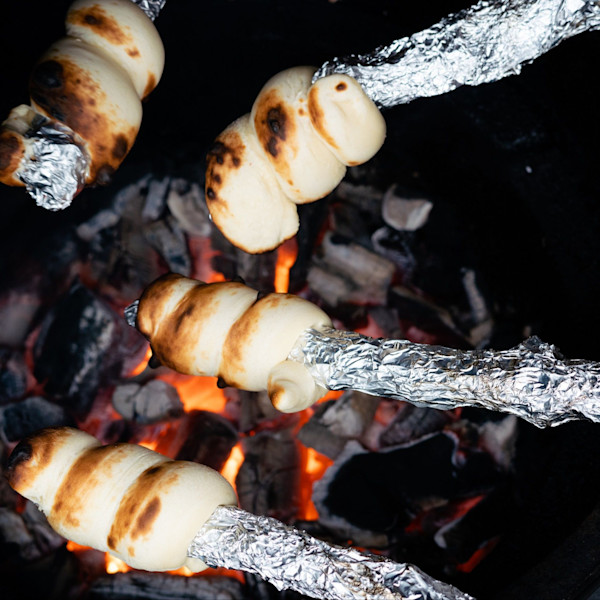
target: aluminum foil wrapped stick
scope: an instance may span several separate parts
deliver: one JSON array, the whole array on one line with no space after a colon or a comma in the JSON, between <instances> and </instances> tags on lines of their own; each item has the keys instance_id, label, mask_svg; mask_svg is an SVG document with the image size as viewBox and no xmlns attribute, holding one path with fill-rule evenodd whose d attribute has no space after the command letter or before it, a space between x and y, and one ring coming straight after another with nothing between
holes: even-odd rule
<instances>
[{"instance_id":1,"label":"aluminum foil wrapped stick","mask_svg":"<svg viewBox=\"0 0 600 600\"><path fill-rule=\"evenodd\" d=\"M274 406L283 412L294 412L309 407L329 390L357 390L373 395L390 397L422 406L443 409L471 406L515 414L540 427L554 426L576 418L600 422L600 363L581 360L564 360L555 347L532 338L513 349L501 351L466 351L414 343L404 340L373 339L354 332L333 329L330 318L312 303L289 294L261 294L239 282L205 283L174 274L167 274L150 284L139 299L126 310L126 319L148 338L157 361L181 373L219 377L221 384L253 391L267 390Z\"/></svg>"},{"instance_id":2,"label":"aluminum foil wrapped stick","mask_svg":"<svg viewBox=\"0 0 600 600\"><path fill-rule=\"evenodd\" d=\"M380 107L389 107L410 102L415 99L443 94L464 85L474 86L499 80L507 76L520 73L522 66L533 61L563 41L580 33L600 28L600 3L596 0L482 0L470 8L451 15L426 30L378 48L368 54L340 57L324 63L315 74L313 80L336 73L350 75L359 82L369 97Z\"/></svg>"},{"instance_id":3,"label":"aluminum foil wrapped stick","mask_svg":"<svg viewBox=\"0 0 600 600\"><path fill-rule=\"evenodd\" d=\"M78 543L112 553L134 568L155 571L171 570L185 566L196 572L215 566L245 569L261 575L281 589L289 588L317 598L343 600L360 597L366 600L469 600L470 596L427 576L415 567L326 544L270 518L259 517L238 509L235 491L217 471L193 462L171 460L160 454L140 446L126 443L103 446L92 436L74 428L60 427L42 430L23 440L15 447L8 461L7 478L12 487L39 507L59 534Z\"/></svg>"},{"instance_id":4,"label":"aluminum foil wrapped stick","mask_svg":"<svg viewBox=\"0 0 600 600\"><path fill-rule=\"evenodd\" d=\"M324 328L305 332L288 358L301 362L309 371L318 385L335 390L352 389L375 395L395 398L421 406L442 409L470 406L515 414L539 427L554 426L573 420L585 419L600 423L600 363L582 360L565 360L554 346L533 337L512 349L500 351L464 351L443 347L418 344L403 340L373 339L354 332Z\"/></svg>"},{"instance_id":5,"label":"aluminum foil wrapped stick","mask_svg":"<svg viewBox=\"0 0 600 600\"><path fill-rule=\"evenodd\" d=\"M356 598L368 600L474 600L470 596L449 585L432 578L413 565L394 562L384 557L364 554L354 549L331 545L269 517L257 516L232 506L223 506L217 508L193 540L188 553L213 567L221 566L256 573L279 589L290 589L311 597L329 600L352 600Z\"/></svg>"},{"instance_id":6,"label":"aluminum foil wrapped stick","mask_svg":"<svg viewBox=\"0 0 600 600\"><path fill-rule=\"evenodd\" d=\"M161 77L164 65L164 47L152 20L132 0L75 0L66 14L66 36L54 43L33 68L29 82L30 105L22 105L13 109L0 128L0 181L8 185L25 186L38 205L53 210L65 208L86 185L107 184L135 142L142 118L142 100L154 89Z\"/></svg>"}]
</instances>

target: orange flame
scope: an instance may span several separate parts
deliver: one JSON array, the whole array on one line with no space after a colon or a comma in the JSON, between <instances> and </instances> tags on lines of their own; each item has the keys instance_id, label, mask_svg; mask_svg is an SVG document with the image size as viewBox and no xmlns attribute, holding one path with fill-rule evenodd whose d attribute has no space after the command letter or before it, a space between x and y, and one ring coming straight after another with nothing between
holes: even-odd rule
<instances>
[{"instance_id":1,"label":"orange flame","mask_svg":"<svg viewBox=\"0 0 600 600\"><path fill-rule=\"evenodd\" d=\"M217 387L217 378L213 377L206 377L182 375L174 372L168 372L158 375L158 378L163 380L174 386L178 391L181 400L184 405L184 410L187 412L194 410L205 410L217 413L223 413L227 401L223 390Z\"/></svg>"},{"instance_id":2,"label":"orange flame","mask_svg":"<svg viewBox=\"0 0 600 600\"><path fill-rule=\"evenodd\" d=\"M282 244L277 251L277 260L275 268L274 286L277 293L287 293L289 288L289 273L291 268L295 262L298 252L297 243L295 238L291 238Z\"/></svg>"},{"instance_id":3,"label":"orange flame","mask_svg":"<svg viewBox=\"0 0 600 600\"><path fill-rule=\"evenodd\" d=\"M328 468L333 464L333 460L319 453L312 448L306 447L301 453L303 465L302 474L300 485L300 505L298 513L298 518L302 520L317 520L319 517L318 512L312 500L312 490L314 482L320 479Z\"/></svg>"},{"instance_id":4,"label":"orange flame","mask_svg":"<svg viewBox=\"0 0 600 600\"><path fill-rule=\"evenodd\" d=\"M241 445L241 441L232 448L230 455L221 470L221 473L226 480L235 488L235 480L238 472L244 460L244 456Z\"/></svg>"},{"instance_id":5,"label":"orange flame","mask_svg":"<svg viewBox=\"0 0 600 600\"><path fill-rule=\"evenodd\" d=\"M134 377L140 374L145 370L152 355L152 351L149 345L148 346L145 355L141 362L129 373L129 377Z\"/></svg>"}]
</instances>

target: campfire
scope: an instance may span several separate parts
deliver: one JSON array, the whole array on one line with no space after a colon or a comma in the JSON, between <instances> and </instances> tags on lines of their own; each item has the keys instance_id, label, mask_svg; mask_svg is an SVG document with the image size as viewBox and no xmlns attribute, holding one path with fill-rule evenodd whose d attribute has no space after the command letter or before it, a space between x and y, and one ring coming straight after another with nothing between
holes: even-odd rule
<instances>
[{"instance_id":1,"label":"campfire","mask_svg":"<svg viewBox=\"0 0 600 600\"><path fill-rule=\"evenodd\" d=\"M23 191L1 187L2 283L0 290L0 448L4 462L19 440L44 426L70 425L96 436L102 443L129 442L216 469L235 487L242 509L299 527L319 539L409 563L479 598L588 598L594 590L597 564L592 556L572 555L579 542L594 544L600 446L595 425L575 422L543 432L513 415L471 408L442 411L351 391L333 392L300 414L282 414L273 408L266 393L220 387L218 378L181 375L153 361L147 340L125 322L124 312L150 282L169 271L207 282L239 280L260 291L292 292L324 309L339 330L465 350L508 349L534 334L558 346L567 357L597 360L598 212L592 167L598 131L594 102L580 93L589 80L598 34L574 39L526 68L518 77L413 103L385 112L389 136L380 154L363 166L350 168L343 182L325 200L299 207L300 233L275 250L252 256L232 246L210 221L203 193L204 157L219 130L250 106L262 82L279 70L297 64L319 64L335 55L368 49L423 28L454 9L397 8L386 2L290 4L284 20L273 3L211 2L201 4L172 0L156 21L168 51L164 80L148 100L138 141L108 187L84 190L67 211L53 215L35 207ZM113 556L69 542L55 534L35 507L0 481L0 574L11 599L35 597L110 600L121 598L291 598L253 575L227 569L154 573L133 570ZM31 27L41 28L16 65L5 67L14 86L2 100L1 114L20 101L27 70L60 29L64 11L49 5ZM2 26L3 41L16 37L28 3L14 6ZM223 29L197 25L228 22L232 10L244 28L236 31L236 45L223 48ZM224 49L217 59L190 62L190 56L214 56L214 48ZM361 22L360 44L350 30Z\"/></svg>"}]
</instances>

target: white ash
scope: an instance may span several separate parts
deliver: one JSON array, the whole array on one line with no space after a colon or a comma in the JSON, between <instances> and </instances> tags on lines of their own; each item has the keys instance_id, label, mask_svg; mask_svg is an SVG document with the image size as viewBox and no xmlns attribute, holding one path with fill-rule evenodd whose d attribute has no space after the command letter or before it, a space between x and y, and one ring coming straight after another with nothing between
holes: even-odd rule
<instances>
[{"instance_id":1,"label":"white ash","mask_svg":"<svg viewBox=\"0 0 600 600\"><path fill-rule=\"evenodd\" d=\"M403 197L397 194L397 188L394 184L385 193L383 197L382 210L382 216L387 225L399 231L416 231L426 224L433 206L432 202L423 198L409 198Z\"/></svg>"},{"instance_id":2,"label":"white ash","mask_svg":"<svg viewBox=\"0 0 600 600\"><path fill-rule=\"evenodd\" d=\"M154 379L143 385L131 382L116 387L112 397L112 404L116 411L126 419L141 424L149 424L172 419L182 415L184 408L176 388L170 384L159 379Z\"/></svg>"},{"instance_id":3,"label":"white ash","mask_svg":"<svg viewBox=\"0 0 600 600\"><path fill-rule=\"evenodd\" d=\"M165 210L168 191L170 184L170 177L165 177L161 179L152 179L149 183L142 211L142 222L147 223L155 221L161 218Z\"/></svg>"},{"instance_id":4,"label":"white ash","mask_svg":"<svg viewBox=\"0 0 600 600\"><path fill-rule=\"evenodd\" d=\"M189 276L192 269L191 258L185 234L180 227L176 219L171 215L167 215L165 218L148 224L144 227L144 236L149 245L154 248L167 264L169 270L182 275Z\"/></svg>"},{"instance_id":5,"label":"white ash","mask_svg":"<svg viewBox=\"0 0 600 600\"><path fill-rule=\"evenodd\" d=\"M176 218L179 225L186 233L200 237L209 237L212 231L213 227L210 221L207 207L204 198L204 193L200 187L196 182L189 182L184 179L178 178L172 180L166 201L170 212Z\"/></svg>"},{"instance_id":6,"label":"white ash","mask_svg":"<svg viewBox=\"0 0 600 600\"><path fill-rule=\"evenodd\" d=\"M76 230L78 237L84 241L90 242L102 231L118 224L123 215L127 211L131 211L133 206L140 205L144 196L143 190L147 187L151 175L146 175L134 183L126 186L116 193L110 207L100 211L88 220L80 224Z\"/></svg>"},{"instance_id":7,"label":"white ash","mask_svg":"<svg viewBox=\"0 0 600 600\"><path fill-rule=\"evenodd\" d=\"M307 278L310 287L332 306L345 302L361 303L366 301L372 304L386 305L388 291L395 271L395 265L387 259L378 255L367 248L350 240L339 239L327 232L309 270Z\"/></svg>"}]
</instances>

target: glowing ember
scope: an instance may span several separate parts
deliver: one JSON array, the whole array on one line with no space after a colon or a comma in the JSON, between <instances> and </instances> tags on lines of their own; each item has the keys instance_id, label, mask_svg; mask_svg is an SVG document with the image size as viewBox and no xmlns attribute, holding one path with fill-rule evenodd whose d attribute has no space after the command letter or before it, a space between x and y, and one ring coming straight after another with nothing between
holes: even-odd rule
<instances>
[{"instance_id":1,"label":"glowing ember","mask_svg":"<svg viewBox=\"0 0 600 600\"><path fill-rule=\"evenodd\" d=\"M134 377L142 373L147 367L150 359L152 355L152 351L149 345L148 346L145 355L141 362L133 369L129 375L129 377Z\"/></svg>"},{"instance_id":2,"label":"glowing ember","mask_svg":"<svg viewBox=\"0 0 600 600\"><path fill-rule=\"evenodd\" d=\"M211 244L210 238L200 237L190 235L188 238L188 245L192 259L193 269L189 276L209 284L218 281L225 281L224 275L213 270L211 266L213 257L220 255L219 250L214 250Z\"/></svg>"},{"instance_id":3,"label":"glowing ember","mask_svg":"<svg viewBox=\"0 0 600 600\"><path fill-rule=\"evenodd\" d=\"M67 541L66 547L68 551L76 553L80 552L84 552L90 549L89 547L80 545L74 542L69 540L70 541Z\"/></svg>"},{"instance_id":4,"label":"glowing ember","mask_svg":"<svg viewBox=\"0 0 600 600\"><path fill-rule=\"evenodd\" d=\"M277 261L275 269L274 286L277 293L287 293L289 288L289 273L291 268L295 262L297 255L297 243L295 238L292 238L280 246L277 251Z\"/></svg>"},{"instance_id":5,"label":"glowing ember","mask_svg":"<svg viewBox=\"0 0 600 600\"><path fill-rule=\"evenodd\" d=\"M107 553L105 555L106 573L113 574L119 572L126 572L131 570L129 566L121 560Z\"/></svg>"},{"instance_id":6,"label":"glowing ember","mask_svg":"<svg viewBox=\"0 0 600 600\"><path fill-rule=\"evenodd\" d=\"M456 566L457 571L468 573L472 571L496 546L499 540L498 538L493 538L476 550L468 560Z\"/></svg>"}]
</instances>

